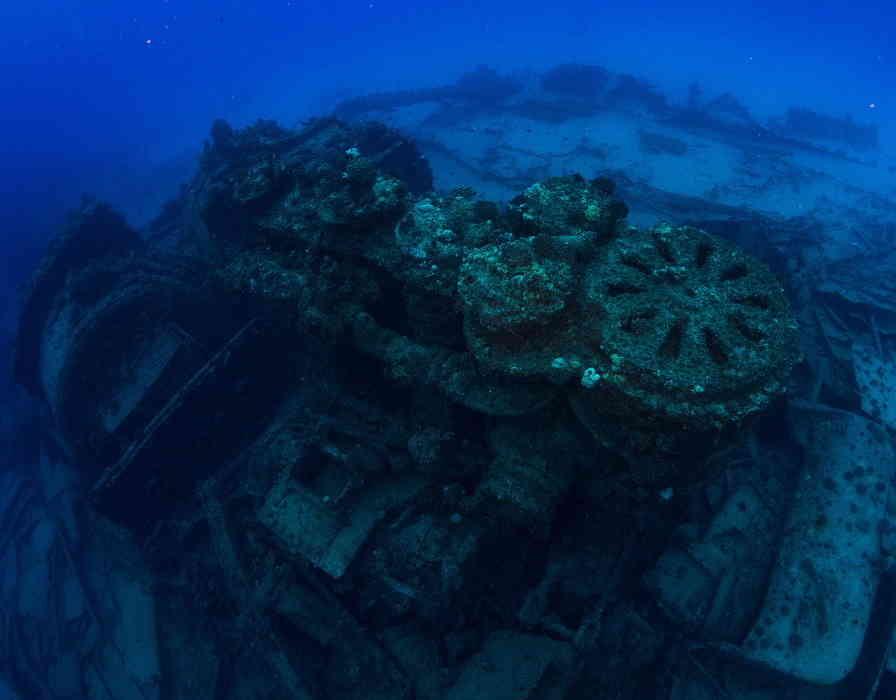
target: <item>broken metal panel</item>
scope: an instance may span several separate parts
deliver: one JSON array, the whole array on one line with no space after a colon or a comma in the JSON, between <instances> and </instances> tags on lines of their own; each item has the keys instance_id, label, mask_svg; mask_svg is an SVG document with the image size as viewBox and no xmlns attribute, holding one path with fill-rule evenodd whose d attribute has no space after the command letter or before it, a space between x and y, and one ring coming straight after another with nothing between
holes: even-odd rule
<instances>
[{"instance_id":1,"label":"broken metal panel","mask_svg":"<svg viewBox=\"0 0 896 700\"><path fill-rule=\"evenodd\" d=\"M91 496L97 507L106 515L142 533L150 531L158 518L192 498L195 483L217 470L248 444L263 424L287 384L290 375L286 349L273 346L259 322L253 320L248 322L203 365L175 389L158 397L163 401L152 417L143 421L117 461L106 468L93 486ZM267 372L254 372L263 362Z\"/></svg>"},{"instance_id":2,"label":"broken metal panel","mask_svg":"<svg viewBox=\"0 0 896 700\"><path fill-rule=\"evenodd\" d=\"M445 700L559 700L562 696L563 687L555 681L552 671L558 665L571 665L573 650L570 644L539 636L521 633L511 630L496 630L484 643L482 649L465 664L458 679L445 695Z\"/></svg>"},{"instance_id":3,"label":"broken metal panel","mask_svg":"<svg viewBox=\"0 0 896 700\"><path fill-rule=\"evenodd\" d=\"M327 497L322 497L293 480L279 480L268 495L259 513L259 521L271 530L279 544L292 556L297 556L335 578L340 578L353 561L375 526L393 509L412 499L423 487L423 480L415 475L390 480L365 490L356 502L348 506L336 505Z\"/></svg>"},{"instance_id":4,"label":"broken metal panel","mask_svg":"<svg viewBox=\"0 0 896 700\"><path fill-rule=\"evenodd\" d=\"M383 642L385 647L405 673L413 687L415 700L442 700L444 693L442 671L444 667L443 655L440 651L439 640L434 638L412 620L406 624L393 626L384 631Z\"/></svg>"},{"instance_id":5,"label":"broken metal panel","mask_svg":"<svg viewBox=\"0 0 896 700\"><path fill-rule=\"evenodd\" d=\"M891 314L896 313L896 254L890 251L888 246L879 248L870 246L871 250L848 257L825 266L818 287L819 291L845 302L864 306Z\"/></svg>"},{"instance_id":6,"label":"broken metal panel","mask_svg":"<svg viewBox=\"0 0 896 700\"><path fill-rule=\"evenodd\" d=\"M882 678L893 650L896 646L894 636L896 629L896 569L891 565L883 572L874 600L870 622L858 660L848 676L838 689L837 700L874 700Z\"/></svg>"},{"instance_id":7,"label":"broken metal panel","mask_svg":"<svg viewBox=\"0 0 896 700\"><path fill-rule=\"evenodd\" d=\"M896 355L890 350L883 348L878 338L878 343L861 340L852 345L852 357L857 386L860 392L862 409L870 416L878 420L891 429L896 430Z\"/></svg>"},{"instance_id":8,"label":"broken metal panel","mask_svg":"<svg viewBox=\"0 0 896 700\"><path fill-rule=\"evenodd\" d=\"M145 395L147 386L154 385L175 355L183 346L183 338L177 334L169 327L162 327L156 335L141 339L134 343L133 351L126 371L141 378L140 382L123 383L119 384L113 398L104 406L98 407L97 412L101 427L108 433L115 433L127 418L131 416Z\"/></svg>"},{"instance_id":9,"label":"broken metal panel","mask_svg":"<svg viewBox=\"0 0 896 700\"><path fill-rule=\"evenodd\" d=\"M763 561L763 554L769 553L775 537L777 514L770 509L753 486L743 485L734 491L725 501L699 538L669 548L645 576L644 582L666 614L686 629L698 631L705 640L738 642L748 630L756 609L759 605L770 561Z\"/></svg>"},{"instance_id":10,"label":"broken metal panel","mask_svg":"<svg viewBox=\"0 0 896 700\"><path fill-rule=\"evenodd\" d=\"M138 234L128 226L123 217L108 205L85 198L80 208L71 214L64 229L50 245L36 272L26 296L19 323L14 372L18 381L35 394L41 394L40 366L43 359L40 347L51 309L57 297L68 283L72 274L95 262L117 258L143 249L143 243Z\"/></svg>"},{"instance_id":11,"label":"broken metal panel","mask_svg":"<svg viewBox=\"0 0 896 700\"><path fill-rule=\"evenodd\" d=\"M68 453L86 466L107 463L118 457L119 444L127 439L128 420L150 396L162 378L174 371L186 378L203 360L205 349L177 332L176 327L198 313L205 299L195 285L196 267L180 258L129 257L99 262L86 268L71 271L67 281L48 303L42 332L37 341L34 380L52 412L60 439Z\"/></svg>"},{"instance_id":12,"label":"broken metal panel","mask_svg":"<svg viewBox=\"0 0 896 700\"><path fill-rule=\"evenodd\" d=\"M830 685L843 681L857 661L870 620L874 595L881 577L879 529L883 519L896 461L893 448L883 429L856 414L804 405L799 407L802 441L808 452L807 467L801 479L762 610L739 650L740 657L808 683Z\"/></svg>"}]
</instances>

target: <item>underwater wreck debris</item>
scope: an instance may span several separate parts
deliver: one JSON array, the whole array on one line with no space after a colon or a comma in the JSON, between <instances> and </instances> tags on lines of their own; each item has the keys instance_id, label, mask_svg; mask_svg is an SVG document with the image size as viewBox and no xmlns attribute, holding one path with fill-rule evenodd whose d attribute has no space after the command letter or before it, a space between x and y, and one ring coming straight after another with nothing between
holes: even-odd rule
<instances>
[{"instance_id":1,"label":"underwater wreck debris","mask_svg":"<svg viewBox=\"0 0 896 700\"><path fill-rule=\"evenodd\" d=\"M575 664L572 644L539 636L505 630L490 635L479 652L464 664L460 676L445 696L445 700L466 700L474 698L500 698L508 700L534 700L548 695L541 691L546 688L569 690L558 676Z\"/></svg>"},{"instance_id":2,"label":"underwater wreck debris","mask_svg":"<svg viewBox=\"0 0 896 700\"><path fill-rule=\"evenodd\" d=\"M448 316L458 318L455 306L455 290L458 280L458 270L466 249L494 241L499 236L495 228L501 220L497 205L476 200L471 190L456 190L442 196L431 193L415 201L406 214L395 227L394 238L401 255L400 263L393 266L396 273L409 288L409 293L416 293L416 304L407 306L409 314L418 315L422 310L419 304L426 300L437 305L442 324ZM428 314L426 319L439 326L439 320ZM421 332L428 334L432 331L420 328Z\"/></svg>"},{"instance_id":3,"label":"underwater wreck debris","mask_svg":"<svg viewBox=\"0 0 896 700\"><path fill-rule=\"evenodd\" d=\"M701 533L695 539L675 542L661 555L644 577L644 584L667 615L686 630L699 633L703 641L737 643L747 634L755 616L753 602L763 594L766 579L773 563L776 527L782 516L750 483L733 491L713 515L708 527L694 531Z\"/></svg>"},{"instance_id":4,"label":"underwater wreck debris","mask_svg":"<svg viewBox=\"0 0 896 700\"><path fill-rule=\"evenodd\" d=\"M330 117L311 120L302 130L288 130L266 120L232 133L218 125L203 152L200 171L192 185L191 210L197 211L210 236L245 246L261 240L277 243L278 239L305 231L314 244L321 230L359 234L378 224L394 223L404 212L407 194L427 192L432 188L432 172L413 142L383 124L367 123L351 126ZM343 245L358 245L354 238Z\"/></svg>"},{"instance_id":5,"label":"underwater wreck debris","mask_svg":"<svg viewBox=\"0 0 896 700\"><path fill-rule=\"evenodd\" d=\"M494 416L518 416L532 413L550 402L557 394L558 388L543 381L529 381L503 373L484 370L469 353L449 350L438 346L424 346L403 335L382 326L368 313L358 312L352 326L353 341L358 350L383 362L385 375L398 384L436 388L452 401L479 413Z\"/></svg>"},{"instance_id":6,"label":"underwater wreck debris","mask_svg":"<svg viewBox=\"0 0 896 700\"><path fill-rule=\"evenodd\" d=\"M547 71L541 78L541 86L545 91L567 97L573 97L588 100L595 100L610 80L611 74L601 66L581 64L561 64Z\"/></svg>"},{"instance_id":7,"label":"underwater wreck debris","mask_svg":"<svg viewBox=\"0 0 896 700\"><path fill-rule=\"evenodd\" d=\"M719 428L762 410L784 387L787 376L798 358L798 332L782 287L764 264L721 240L691 227L659 226L651 230L627 229L599 243L578 228L579 221L565 212L545 226L558 236L522 238L469 251L461 268L458 290L465 303L465 332L469 349L484 366L510 375L563 382L574 376L583 380L570 394L574 405L593 401L602 416L622 416L633 425L658 427L665 423L704 429ZM606 230L618 228L616 219Z\"/></svg>"},{"instance_id":8,"label":"underwater wreck debris","mask_svg":"<svg viewBox=\"0 0 896 700\"><path fill-rule=\"evenodd\" d=\"M887 504L893 476L894 451L886 430L857 414L795 402L801 443L806 447L808 458L780 548L780 560L771 577L762 609L740 647L729 650L741 657L813 684L828 685L838 683L850 672L859 657L881 575L880 526L887 518Z\"/></svg>"},{"instance_id":9,"label":"underwater wreck debris","mask_svg":"<svg viewBox=\"0 0 896 700\"><path fill-rule=\"evenodd\" d=\"M681 492L708 473L692 456L729 426L766 407L796 360L796 329L779 284L764 265L736 247L693 227L632 228L611 181L568 175L528 187L503 210L466 189L419 196L352 145L357 134L335 120L319 120L296 132L265 124L241 131L217 123L200 171L169 215L182 218L182 240L208 257L167 257L140 243L118 258L74 264L39 308L62 308L74 298L104 309L113 299L162 299L139 328L172 355L108 336L106 324L87 325L78 342L92 349L94 360L53 338L71 329L26 313L21 337L55 349L56 365L89 383L101 368L133 367L134 373L114 370L106 380L128 427L102 433L102 449L82 453L102 468L91 495L102 512L138 535L165 576L159 637L167 686L233 697L264 687L273 696L375 698L461 698L485 688L517 698L588 694L596 676L611 678L638 651L640 668L659 662L667 621L613 595L660 551ZM717 632L761 596L758 574L735 579L724 572L759 561L725 549L730 544L772 552L773 546L749 533L773 519L757 490L741 484L685 555L666 557L649 588L667 610L688 610L692 597L678 598L678 566L693 563L704 575L690 579L718 603L694 626ZM195 684L191 671L201 658L212 678ZM88 404L87 424L112 410ZM139 313L118 329L131 338ZM65 440L77 445L80 427L72 427ZM70 285L87 279L90 297ZM515 669L531 661L522 682ZM53 413L72 413L70 400ZM731 601L744 592L751 604Z\"/></svg>"},{"instance_id":10,"label":"underwater wreck debris","mask_svg":"<svg viewBox=\"0 0 896 700\"><path fill-rule=\"evenodd\" d=\"M285 479L279 480L270 491L258 513L259 522L271 531L282 548L291 555L304 559L331 577L338 579L344 574L375 527L390 511L415 498L423 487L422 478L415 476L389 480L365 491L347 519L341 510L341 506L300 485Z\"/></svg>"},{"instance_id":11,"label":"underwater wreck debris","mask_svg":"<svg viewBox=\"0 0 896 700\"><path fill-rule=\"evenodd\" d=\"M479 66L475 70L462 74L454 83L432 88L421 88L371 94L345 100L336 105L332 113L340 119L351 121L362 118L369 113L382 110L388 112L399 106L407 106L424 103L439 103L447 105L465 102L468 108L476 110L493 108L515 96L522 91L524 86L521 81L511 76L504 76L488 66Z\"/></svg>"},{"instance_id":12,"label":"underwater wreck debris","mask_svg":"<svg viewBox=\"0 0 896 700\"><path fill-rule=\"evenodd\" d=\"M685 141L668 135L655 132L646 131L642 129L638 133L639 142L641 150L647 153L654 155L666 154L676 156L683 156L688 153L689 147Z\"/></svg>"},{"instance_id":13,"label":"underwater wreck debris","mask_svg":"<svg viewBox=\"0 0 896 700\"><path fill-rule=\"evenodd\" d=\"M703 106L705 117L710 121L733 128L747 128L762 129L745 105L732 93L726 92L711 100Z\"/></svg>"},{"instance_id":14,"label":"underwater wreck debris","mask_svg":"<svg viewBox=\"0 0 896 700\"><path fill-rule=\"evenodd\" d=\"M94 264L88 258L40 309L58 307L46 323L25 312L20 342L42 342L44 366L30 381L41 386L72 452L110 469L97 484L104 503L115 503L142 482L139 474L183 436L166 416L214 401L228 403L214 387L250 368L253 358L264 356L288 378L288 337L301 332L377 359L387 380L406 388L433 386L452 402L490 416L519 416L538 411L560 395L571 400L576 416L602 441L619 427L654 435L640 441L655 448L678 429L716 430L764 409L783 385L797 357L796 329L780 286L765 266L736 248L694 228L663 226L644 231L624 225L627 210L607 178L557 177L533 185L511 201L505 213L465 191L413 200L403 184L351 149L359 132L334 120L317 120L296 132L265 122L237 131L217 122L194 184L184 192L187 235L202 236L212 248L209 262L143 253ZM277 401L276 379L252 382L251 402ZM190 423L196 436L239 418L237 408L207 424ZM158 478L162 490L183 493L189 483ZM212 310L223 293L240 312ZM83 381L94 387L89 411L83 411ZM367 124L360 131L388 140L390 133ZM31 327L45 329L39 339L29 339ZM201 271L214 260L214 273Z\"/></svg>"},{"instance_id":15,"label":"underwater wreck debris","mask_svg":"<svg viewBox=\"0 0 896 700\"><path fill-rule=\"evenodd\" d=\"M633 221L649 224L667 220L679 223L712 216L742 216L762 211L776 221L804 214L807 200L848 201L859 210L866 209L865 197L874 191L886 197L885 162L876 176L873 171L845 191L837 174L841 163L850 162L874 169L879 163L836 141L818 139L782 128L783 119L767 120L751 116L731 94L706 94L694 89L689 100L670 93L658 95L642 90L640 95L615 98L613 87L624 83L620 74L612 72L605 86L591 100L548 91L541 85L546 72L515 74L525 87L520 93L487 105L453 90L453 86L379 94L356 98L335 108L338 116L353 119L382 119L414 132L425 152L440 165L438 186L448 188L475 183L485 197L506 201L534 181L567 172L618 176L611 168L625 162L629 183L619 176L620 187L633 209ZM688 144L689 177L679 177L668 167L657 167L639 153L639 129L676 137ZM811 169L801 154L813 154ZM799 187L805 197L790 196ZM842 206L835 218L846 215Z\"/></svg>"},{"instance_id":16,"label":"underwater wreck debris","mask_svg":"<svg viewBox=\"0 0 896 700\"><path fill-rule=\"evenodd\" d=\"M877 125L857 123L851 116L838 117L822 114L807 108L793 107L788 109L783 119L775 121L775 127L789 136L840 142L857 149L866 150L876 149L879 144Z\"/></svg>"},{"instance_id":17,"label":"underwater wreck debris","mask_svg":"<svg viewBox=\"0 0 896 700\"><path fill-rule=\"evenodd\" d=\"M872 343L865 339L857 339L852 346L852 360L856 383L861 395L861 405L866 414L890 428L896 430L896 366L893 362L893 355L881 345Z\"/></svg>"},{"instance_id":18,"label":"underwater wreck debris","mask_svg":"<svg viewBox=\"0 0 896 700\"><path fill-rule=\"evenodd\" d=\"M763 409L780 391L798 357L798 332L782 287L764 264L722 241L694 228L662 225L650 230L630 230L607 245L586 273L584 297L588 305L602 309L603 318L600 348L604 361L596 366L605 392L599 396L606 412L628 416L635 421L663 421L707 428L734 422ZM578 390L575 401L588 401L589 392Z\"/></svg>"},{"instance_id":19,"label":"underwater wreck debris","mask_svg":"<svg viewBox=\"0 0 896 700\"><path fill-rule=\"evenodd\" d=\"M443 91L444 96L456 99L460 98L471 99L483 105L490 105L502 102L512 97L521 91L523 87L519 81L509 76L503 76L494 69L485 65L480 65L475 70L465 73L451 86Z\"/></svg>"},{"instance_id":20,"label":"underwater wreck debris","mask_svg":"<svg viewBox=\"0 0 896 700\"><path fill-rule=\"evenodd\" d=\"M34 275L20 315L14 369L16 380L30 391L42 395L40 363L46 360L41 344L43 334L57 296L65 285L70 274L96 261L121 257L143 248L143 240L126 222L124 217L107 204L85 197L79 208L70 213L63 229L50 245ZM50 399L44 393L43 398Z\"/></svg>"},{"instance_id":21,"label":"underwater wreck debris","mask_svg":"<svg viewBox=\"0 0 896 700\"><path fill-rule=\"evenodd\" d=\"M534 184L508 202L507 215L508 222L515 235L575 236L600 239L614 235L620 222L629 213L626 204L614 197L615 187L613 181L607 178L598 178L587 180L579 174L553 177Z\"/></svg>"},{"instance_id":22,"label":"underwater wreck debris","mask_svg":"<svg viewBox=\"0 0 896 700\"><path fill-rule=\"evenodd\" d=\"M211 248L208 262L137 253L102 264L86 264L53 287L57 308L46 324L34 314L49 314L50 300L25 312L20 343L43 343L42 370L21 379L41 387L73 452L118 471L102 484L118 484L121 466L137 453L157 456L177 430L147 431L170 400L195 382L191 378L253 317L260 321L214 373L230 377L258 356L267 356L270 368L286 362L290 334L304 333L377 359L388 380L408 388L431 385L460 406L495 417L535 413L559 395L569 398L579 419L601 440L617 425L654 434L643 443L658 445L665 430L716 430L764 409L783 386L797 355L797 330L780 286L765 266L736 248L694 228L663 226L644 231L624 225L627 210L607 178L558 177L534 184L510 202L505 212L465 191L413 199L405 186L354 147L361 136L373 134L384 152L390 139L404 149L402 138L371 124L352 128L330 119L316 120L297 132L265 121L238 131L216 122L195 182L184 192L187 236L203 237ZM253 401L277 400L273 382L253 381ZM96 389L86 412L78 388L87 381ZM215 295L225 295L239 313L216 307ZM203 390L183 403L205 402L215 392ZM206 434L212 425L195 425L196 434ZM43 336L32 338L31 328L43 328Z\"/></svg>"},{"instance_id":23,"label":"underwater wreck debris","mask_svg":"<svg viewBox=\"0 0 896 700\"><path fill-rule=\"evenodd\" d=\"M271 331L259 332L263 323L242 319L229 308L211 283L206 261L149 249L108 205L86 201L54 243L37 273L20 320L17 379L47 404L58 446L93 479L93 503L108 516L144 534L174 504L189 498L196 479L217 466L231 448L235 450L254 422L264 420L273 396L284 387L278 377L263 373L249 384L245 379L258 364L259 339L264 339L265 362L288 377L288 369L277 363L285 354L271 346ZM245 411L255 398L261 400L254 410Z\"/></svg>"},{"instance_id":24,"label":"underwater wreck debris","mask_svg":"<svg viewBox=\"0 0 896 700\"><path fill-rule=\"evenodd\" d=\"M458 290L464 302L465 314L465 332L469 346L479 361L490 367L515 375L531 376L549 365L554 358L571 349L574 341L574 330L568 320L570 313L569 302L574 289L575 279L572 266L568 263L539 256L531 239L518 239L501 244L484 246L468 252L461 267Z\"/></svg>"},{"instance_id":25,"label":"underwater wreck debris","mask_svg":"<svg viewBox=\"0 0 896 700\"><path fill-rule=\"evenodd\" d=\"M485 470L481 479L467 506L478 519L489 523L498 530L512 530L525 533L535 541L546 540L556 516L558 506L566 496L575 478L574 461L567 454L564 432L562 427L552 431L534 432L521 430L515 425L498 426L489 436L489 442L495 457Z\"/></svg>"},{"instance_id":26,"label":"underwater wreck debris","mask_svg":"<svg viewBox=\"0 0 896 700\"><path fill-rule=\"evenodd\" d=\"M251 319L226 340L209 359L191 373L192 365L176 367L180 372L170 371L135 413L128 433L115 435L121 454L114 462L101 462L105 467L91 490L91 497L96 507L108 517L125 524L141 535L149 532L157 520L191 499L196 483L214 473L220 465L238 454L262 426L281 395L290 372L288 351L271 342L275 334L256 319ZM267 372L258 372L257 368L263 360Z\"/></svg>"},{"instance_id":27,"label":"underwater wreck debris","mask_svg":"<svg viewBox=\"0 0 896 700\"><path fill-rule=\"evenodd\" d=\"M48 254L35 279L22 314L17 350L17 379L46 402L55 421L61 444L70 456L89 463L113 461L141 421L138 415L159 398L157 389L176 375L199 363L204 350L204 322L221 316L206 306L211 300L202 289L203 267L186 258L145 252L140 240L107 205L91 203L81 209Z\"/></svg>"},{"instance_id":28,"label":"underwater wreck debris","mask_svg":"<svg viewBox=\"0 0 896 700\"><path fill-rule=\"evenodd\" d=\"M658 116L664 116L669 113L670 107L667 98L652 84L643 78L628 74L616 74L610 84L607 91L606 100L609 105L622 108L640 108L651 114Z\"/></svg>"}]
</instances>

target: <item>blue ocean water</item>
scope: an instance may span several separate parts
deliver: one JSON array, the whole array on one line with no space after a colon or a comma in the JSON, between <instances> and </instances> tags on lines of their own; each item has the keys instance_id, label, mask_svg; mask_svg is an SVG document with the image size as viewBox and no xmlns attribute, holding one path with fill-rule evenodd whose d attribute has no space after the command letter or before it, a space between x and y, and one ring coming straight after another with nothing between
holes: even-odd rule
<instances>
[{"instance_id":1,"label":"blue ocean water","mask_svg":"<svg viewBox=\"0 0 896 700\"><path fill-rule=\"evenodd\" d=\"M137 227L147 224L195 171L197 158L217 118L239 128L270 118L290 127L333 110L351 98L447 85L484 66L508 77L541 74L560 64L596 65L644 79L676 105L686 105L695 83L708 96L731 94L764 126L796 106L873 129L878 141L873 149L828 166L827 175L846 186L861 185L884 199L896 199L896 4L879 0L794 2L751 1L673 3L657 1L602 2L450 0L445 2L393 0L154 0L145 2L48 0L40 3L8 2L0 4L0 84L4 97L0 120L0 280L4 286L0 311L0 399L7 417L0 424L10 469L18 469L37 439L34 410L11 380L12 354L23 290L53 234L86 192L114 205ZM456 178L433 160L436 181L457 185ZM555 149L548 134L529 144L531 151ZM655 166L652 184L674 176L674 168ZM787 217L805 212L798 204L774 202ZM10 652L0 643L0 681ZM0 696L16 697L1 683ZM703 163L704 175L717 165Z\"/></svg>"}]
</instances>

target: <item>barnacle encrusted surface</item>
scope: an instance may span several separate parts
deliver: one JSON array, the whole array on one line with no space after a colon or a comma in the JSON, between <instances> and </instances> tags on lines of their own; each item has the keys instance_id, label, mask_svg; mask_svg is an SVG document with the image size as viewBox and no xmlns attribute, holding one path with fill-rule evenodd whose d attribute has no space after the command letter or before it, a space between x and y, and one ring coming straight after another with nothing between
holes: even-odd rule
<instances>
[{"instance_id":1,"label":"barnacle encrusted surface","mask_svg":"<svg viewBox=\"0 0 896 700\"><path fill-rule=\"evenodd\" d=\"M553 380L553 361L560 356L579 356L592 353L599 334L596 316L583 313L577 300L581 271L577 265L541 255L531 236L495 245L488 245L468 252L461 267L458 289L464 304L464 330L468 346L479 362L485 366L510 375ZM592 342L592 347L582 341L583 335Z\"/></svg>"},{"instance_id":2,"label":"barnacle encrusted surface","mask_svg":"<svg viewBox=\"0 0 896 700\"><path fill-rule=\"evenodd\" d=\"M555 177L534 184L509 202L507 217L512 230L519 235L542 233L552 235L580 235L584 232L590 232L600 237L613 235L618 223L627 213L627 206L613 196L615 188L613 182L605 178L598 178L590 181L577 174Z\"/></svg>"},{"instance_id":3,"label":"barnacle encrusted surface","mask_svg":"<svg viewBox=\"0 0 896 700\"><path fill-rule=\"evenodd\" d=\"M765 407L782 386L798 356L797 327L780 283L764 264L723 241L694 228L661 225L649 230L631 229L607 245L587 270L583 293L587 302L603 309L601 356L594 365L602 377L600 395L582 390L575 400L600 402L600 411L628 415L653 422L672 421L713 428L742 418Z\"/></svg>"},{"instance_id":4,"label":"barnacle encrusted surface","mask_svg":"<svg viewBox=\"0 0 896 700\"><path fill-rule=\"evenodd\" d=\"M797 329L780 285L765 265L722 240L694 228L663 225L644 230L625 225L626 210L609 179L567 175L533 183L504 208L477 200L471 189L413 195L415 188L402 184L401 172L384 169L383 153L363 145L362 133L333 121L322 121L297 134L265 123L233 134L220 129L208 151L195 206L212 238L244 249L234 258L256 260L234 287L251 299L251 307L300 317L298 326L323 334L328 342L343 343L348 328L356 350L383 361L387 376L408 385L421 382L436 386L453 402L490 415L522 415L568 396L581 422L606 442L606 432L623 433L679 434L681 428L712 431L764 409L783 386L798 355ZM373 342L374 331L357 332L359 312L370 316L372 326L396 335L387 342ZM296 290L273 299L265 295L271 270L282 270L277 279ZM260 188L260 196L245 197L239 193Z\"/></svg>"}]
</instances>

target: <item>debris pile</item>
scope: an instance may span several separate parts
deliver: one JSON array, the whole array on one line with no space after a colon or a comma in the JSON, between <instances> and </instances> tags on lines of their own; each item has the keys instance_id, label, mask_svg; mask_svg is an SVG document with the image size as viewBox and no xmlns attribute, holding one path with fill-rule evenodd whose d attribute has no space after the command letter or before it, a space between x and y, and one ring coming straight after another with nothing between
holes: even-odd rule
<instances>
[{"instance_id":1,"label":"debris pile","mask_svg":"<svg viewBox=\"0 0 896 700\"><path fill-rule=\"evenodd\" d=\"M894 550L878 540L893 518L892 361L889 317L848 283L856 268L818 266L792 237L766 238L793 273L787 291L768 265L732 242L737 232L773 229L770 221L744 218L727 239L693 225L632 226L611 180L567 174L533 183L503 208L464 188L434 195L431 172L412 142L382 124L349 125L328 117L291 131L265 121L239 131L217 121L194 180L142 238L102 203L85 202L40 268L22 315L16 377L48 405L53 448L82 469L95 519L95 550L71 546L75 526L45 503L44 531L21 517L33 486L16 480L0 512L17 536L0 553L61 552L57 573L84 588L62 620L33 612L51 637L40 653L51 657L72 642L53 624L96 628L52 683L73 683L84 668L110 687L89 697L239 698L262 697L459 700L482 697L522 700L622 698L827 697L824 683L872 688L887 651L861 652L867 629L888 603L875 595ZM130 579L85 584L78 574L106 540L135 558ZM32 613L18 600L4 619L4 655L22 687L35 688L35 657L18 654L15 632ZM129 597L140 640L120 638L127 610L96 609L94 585ZM606 75L564 67L544 87L582 100L569 83L583 79L604 90ZM143 664L123 672L140 690L118 690L107 649L123 647ZM465 86L475 95L495 77L484 72ZM2 594L16 596L27 579L19 578Z\"/></svg>"}]
</instances>

